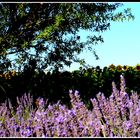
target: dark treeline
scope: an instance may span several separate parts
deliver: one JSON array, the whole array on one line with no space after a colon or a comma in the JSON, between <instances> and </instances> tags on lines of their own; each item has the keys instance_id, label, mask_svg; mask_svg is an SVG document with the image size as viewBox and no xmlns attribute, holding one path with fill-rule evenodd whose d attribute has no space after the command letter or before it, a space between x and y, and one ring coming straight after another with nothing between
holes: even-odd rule
<instances>
[{"instance_id":1,"label":"dark treeline","mask_svg":"<svg viewBox=\"0 0 140 140\"><path fill-rule=\"evenodd\" d=\"M90 104L89 99L95 97L97 93L102 92L107 97L111 95L112 89L112 81L114 81L115 82L118 89L120 88L120 75L123 74L126 81L126 92L131 93L132 90L137 92L140 93L140 66L138 65L134 67L130 66L117 66L111 65L108 67L104 67L102 70L99 66L91 68L86 69L82 68L78 70L71 72L66 71L62 72L55 71L46 73L42 72L44 71L36 72L35 70L31 69L24 69L24 71L16 74L15 70L5 74L1 74L0 83L0 102L2 102L7 98L9 98L15 105L16 101L16 96L21 96L25 93L29 92L33 95L34 99L38 98L40 96L48 99L49 103L56 103L59 99L63 103L69 105L70 101L69 93L69 89L78 90L82 99L85 103Z\"/></svg>"}]
</instances>

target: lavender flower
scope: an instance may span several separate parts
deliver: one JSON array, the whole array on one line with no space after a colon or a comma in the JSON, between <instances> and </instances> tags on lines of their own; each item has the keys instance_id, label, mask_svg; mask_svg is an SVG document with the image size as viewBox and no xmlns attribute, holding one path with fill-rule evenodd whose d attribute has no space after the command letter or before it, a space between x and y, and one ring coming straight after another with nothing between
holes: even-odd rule
<instances>
[{"instance_id":1,"label":"lavender flower","mask_svg":"<svg viewBox=\"0 0 140 140\"><path fill-rule=\"evenodd\" d=\"M26 94L20 98L17 97L17 101L18 105L15 111L10 101L1 104L0 109L0 137L60 137L140 137L140 104L139 95L134 91L130 97L127 92L126 94L125 87L125 81L123 76L121 74L121 86L120 90L117 89L115 83L112 83L113 88L112 93L109 98L106 98L103 93L98 93L96 98L89 100L92 102L93 108L92 110L88 110L86 106L83 102L78 91L69 90L69 94L71 99L70 101L72 106L70 109L65 105L60 104L60 100L55 104L51 105L49 104L46 108L45 106L47 102L42 98L38 98L37 101L38 101L37 108L33 109L33 99L30 94L26 95Z\"/></svg>"}]
</instances>

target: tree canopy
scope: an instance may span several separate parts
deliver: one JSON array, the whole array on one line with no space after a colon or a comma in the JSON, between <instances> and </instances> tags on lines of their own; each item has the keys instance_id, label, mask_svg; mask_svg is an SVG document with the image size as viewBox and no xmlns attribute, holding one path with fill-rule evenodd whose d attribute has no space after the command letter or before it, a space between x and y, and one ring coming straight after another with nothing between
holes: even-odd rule
<instances>
[{"instance_id":1,"label":"tree canopy","mask_svg":"<svg viewBox=\"0 0 140 140\"><path fill-rule=\"evenodd\" d=\"M114 13L118 8L124 4L117 3L42 3L0 3L0 53L0 69L4 71L10 68L16 67L21 68L27 64L28 64L37 69L41 69L43 70L49 67L55 69L63 68L63 65L70 66L72 62L77 62L81 64L86 64L85 60L78 57L81 52L85 49L92 51L96 58L98 59L98 55L94 49L94 45L104 41L101 35L98 36L94 34L97 32L101 33L108 30L110 26L110 21L121 21L125 20L134 19L134 17L131 12L131 9L123 9L125 10L120 12ZM92 31L93 35L87 38L86 42L82 42L78 33L80 29Z\"/></svg>"}]
</instances>

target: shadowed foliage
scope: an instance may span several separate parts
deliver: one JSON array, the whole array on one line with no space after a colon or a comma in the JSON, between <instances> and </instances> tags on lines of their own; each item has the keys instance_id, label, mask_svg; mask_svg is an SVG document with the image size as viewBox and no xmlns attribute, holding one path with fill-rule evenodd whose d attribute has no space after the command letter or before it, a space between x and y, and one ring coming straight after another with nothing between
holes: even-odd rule
<instances>
[{"instance_id":1,"label":"shadowed foliage","mask_svg":"<svg viewBox=\"0 0 140 140\"><path fill-rule=\"evenodd\" d=\"M79 58L78 55L84 50L90 50L95 56L98 60L98 56L93 46L101 42L102 44L103 39L100 33L105 31L109 29L111 21L120 21L132 19L135 17L131 13L131 9L124 9L124 11L115 13L116 9L118 9L123 4L115 3L65 3L42 3L44 4L36 3L0 3L0 41L0 71L6 71L10 68L18 68L19 72L21 70L29 64L33 65L33 69L41 69L43 70L47 68L52 69L58 69L63 68L63 65L70 66L72 62L79 62L82 66L86 64L84 59ZM79 30L87 30L93 32L92 36L89 36L85 42L82 42L78 34ZM99 35L95 34L99 32Z\"/></svg>"}]
</instances>

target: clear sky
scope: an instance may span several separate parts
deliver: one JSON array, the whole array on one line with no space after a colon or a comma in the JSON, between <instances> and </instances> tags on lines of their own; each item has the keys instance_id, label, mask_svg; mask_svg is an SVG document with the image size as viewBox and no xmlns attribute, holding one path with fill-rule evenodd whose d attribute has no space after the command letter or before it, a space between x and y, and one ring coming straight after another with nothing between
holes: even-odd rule
<instances>
[{"instance_id":1,"label":"clear sky","mask_svg":"<svg viewBox=\"0 0 140 140\"><path fill-rule=\"evenodd\" d=\"M111 64L118 65L127 65L134 66L138 64L140 64L140 20L140 2L126 2L128 3L123 3L124 5L119 9L121 10L125 8L131 8L132 12L135 17L135 19L133 20L121 22L111 22L110 30L106 31L107 32L102 33L102 35L104 39L104 42L105 43L94 46L95 49L100 59L98 60L96 60L92 53L88 53L86 52L81 54L80 57L81 57L85 58L86 62L94 67L99 66L102 68ZM66 67L65 68L66 70L70 71L79 69L79 65L75 63L73 63L70 68ZM86 39L86 35L93 34L92 32L82 31L78 34L80 34L83 41Z\"/></svg>"}]
</instances>

